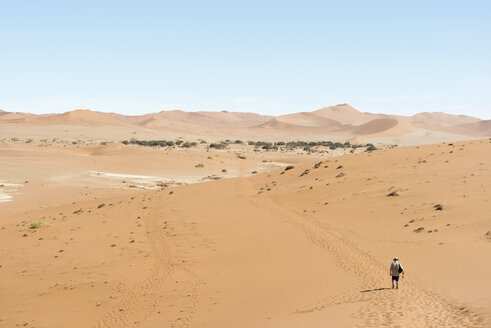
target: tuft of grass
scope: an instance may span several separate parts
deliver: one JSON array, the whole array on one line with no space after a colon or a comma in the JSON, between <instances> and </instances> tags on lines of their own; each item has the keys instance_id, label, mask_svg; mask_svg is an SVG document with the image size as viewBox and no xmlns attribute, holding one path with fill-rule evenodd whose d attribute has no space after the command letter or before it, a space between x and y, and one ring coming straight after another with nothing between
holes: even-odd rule
<instances>
[{"instance_id":1,"label":"tuft of grass","mask_svg":"<svg viewBox=\"0 0 491 328\"><path fill-rule=\"evenodd\" d=\"M288 165L285 169L284 171L287 171L292 169L295 167L292 165Z\"/></svg>"},{"instance_id":2,"label":"tuft of grass","mask_svg":"<svg viewBox=\"0 0 491 328\"><path fill-rule=\"evenodd\" d=\"M100 204L96 207L99 209L105 206L105 204L103 203L101 204Z\"/></svg>"},{"instance_id":3,"label":"tuft of grass","mask_svg":"<svg viewBox=\"0 0 491 328\"><path fill-rule=\"evenodd\" d=\"M197 168L203 168L204 166L204 164L203 163L199 163L194 166Z\"/></svg>"},{"instance_id":4,"label":"tuft of grass","mask_svg":"<svg viewBox=\"0 0 491 328\"><path fill-rule=\"evenodd\" d=\"M226 173L228 171L226 169L222 169L221 172Z\"/></svg>"},{"instance_id":5,"label":"tuft of grass","mask_svg":"<svg viewBox=\"0 0 491 328\"><path fill-rule=\"evenodd\" d=\"M257 174L259 172L255 171L252 171L252 174Z\"/></svg>"},{"instance_id":6,"label":"tuft of grass","mask_svg":"<svg viewBox=\"0 0 491 328\"><path fill-rule=\"evenodd\" d=\"M36 222L32 222L30 225L30 229L36 229L40 228L43 224L43 222L41 221L34 221Z\"/></svg>"},{"instance_id":7,"label":"tuft of grass","mask_svg":"<svg viewBox=\"0 0 491 328\"><path fill-rule=\"evenodd\" d=\"M212 160L214 158L212 156L208 156L207 159Z\"/></svg>"}]
</instances>

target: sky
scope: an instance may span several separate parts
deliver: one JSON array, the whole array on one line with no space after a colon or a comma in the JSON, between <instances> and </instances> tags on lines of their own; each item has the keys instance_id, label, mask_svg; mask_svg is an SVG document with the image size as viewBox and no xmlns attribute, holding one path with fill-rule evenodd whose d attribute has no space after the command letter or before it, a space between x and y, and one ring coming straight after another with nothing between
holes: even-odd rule
<instances>
[{"instance_id":1,"label":"sky","mask_svg":"<svg viewBox=\"0 0 491 328\"><path fill-rule=\"evenodd\" d=\"M440 111L491 119L491 1L414 0L410 1L351 1L287 1L229 1L160 1L138 0L99 1L0 0L0 110L38 113L56 113L80 108L127 114L138 114L174 109L243 111L274 115L313 110L340 103L348 103L360 111L408 115L426 111Z\"/></svg>"}]
</instances>

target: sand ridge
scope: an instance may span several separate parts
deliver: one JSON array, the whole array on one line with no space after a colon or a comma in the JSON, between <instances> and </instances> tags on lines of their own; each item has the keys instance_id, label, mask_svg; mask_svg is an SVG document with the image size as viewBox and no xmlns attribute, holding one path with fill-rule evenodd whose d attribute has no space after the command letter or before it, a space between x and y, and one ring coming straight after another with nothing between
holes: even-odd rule
<instances>
[{"instance_id":1,"label":"sand ridge","mask_svg":"<svg viewBox=\"0 0 491 328\"><path fill-rule=\"evenodd\" d=\"M187 112L179 110L164 111L135 116L127 116L115 113L107 113L88 110L76 110L58 114L35 115L27 113L2 112L0 116L0 139L18 138L20 134L27 138L65 138L69 136L83 140L91 140L122 141L130 135L138 139L170 139L181 138L213 141L229 139L258 140L259 135L263 141L317 140L350 141L356 140L366 143L395 144L402 145L425 144L482 138L491 136L490 122L463 115L453 115L439 112L433 113L422 113L410 116L363 113L347 104L340 104L309 112L303 112L277 116L271 116L248 113L221 111L214 112L208 111Z\"/></svg>"}]
</instances>

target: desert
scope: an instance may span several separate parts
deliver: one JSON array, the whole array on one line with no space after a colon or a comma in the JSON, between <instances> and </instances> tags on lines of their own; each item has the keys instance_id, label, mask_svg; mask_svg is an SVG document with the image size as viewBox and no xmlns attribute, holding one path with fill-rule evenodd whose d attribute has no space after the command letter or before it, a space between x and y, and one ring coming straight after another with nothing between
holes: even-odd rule
<instances>
[{"instance_id":1,"label":"desert","mask_svg":"<svg viewBox=\"0 0 491 328\"><path fill-rule=\"evenodd\" d=\"M481 120L440 114L393 118L359 112L346 104L320 111L326 121L311 118L320 112L261 118L247 114L218 112L199 115L209 118L203 122L186 120L195 113L158 113L166 118L150 127L140 119L113 119L114 115L87 111L41 117L17 113L2 121L0 153L1 291L0 324L6 327L395 327L489 327L491 317L490 262L486 260L490 250L491 139L486 136L491 131L460 129ZM400 290L391 289L388 266L395 255L406 267ZM205 133L210 120L219 120L210 136ZM171 118L186 116L176 124ZM324 139L316 139L317 133L324 133ZM248 140L258 134L262 139Z\"/></svg>"},{"instance_id":2,"label":"desert","mask_svg":"<svg viewBox=\"0 0 491 328\"><path fill-rule=\"evenodd\" d=\"M117 0L49 1L1 1L0 19L0 328L491 328L491 41L491 1L257 1L191 1Z\"/></svg>"}]
</instances>

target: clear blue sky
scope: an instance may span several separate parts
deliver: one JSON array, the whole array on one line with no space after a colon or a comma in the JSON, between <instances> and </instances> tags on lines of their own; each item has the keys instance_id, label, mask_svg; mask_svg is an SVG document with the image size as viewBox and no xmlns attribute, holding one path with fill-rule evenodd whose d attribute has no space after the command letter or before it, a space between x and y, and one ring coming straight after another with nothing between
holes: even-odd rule
<instances>
[{"instance_id":1,"label":"clear blue sky","mask_svg":"<svg viewBox=\"0 0 491 328\"><path fill-rule=\"evenodd\" d=\"M491 1L418 1L340 1L232 1L147 1L91 1L58 1L0 0L0 108L8 111L62 112L78 108L136 114L171 109L248 111L274 115L299 111L309 111L334 104L347 102L362 111L408 114L424 111L441 111L472 115L491 120Z\"/></svg>"}]
</instances>

